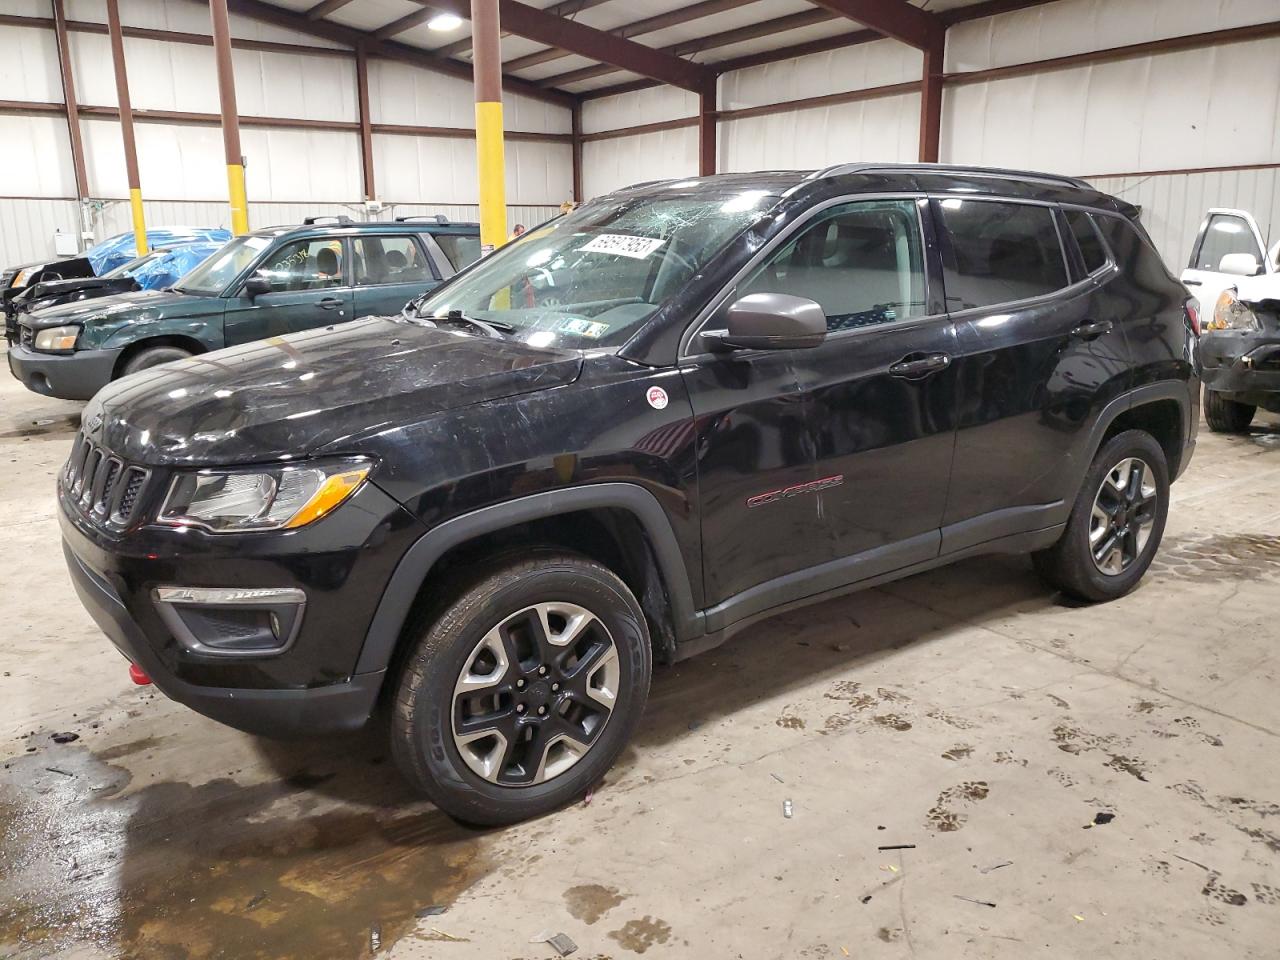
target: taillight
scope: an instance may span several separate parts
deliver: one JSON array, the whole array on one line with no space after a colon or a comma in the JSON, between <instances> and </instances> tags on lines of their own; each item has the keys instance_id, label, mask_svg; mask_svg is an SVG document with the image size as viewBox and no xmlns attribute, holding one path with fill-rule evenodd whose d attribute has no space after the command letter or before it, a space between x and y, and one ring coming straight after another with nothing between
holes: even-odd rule
<instances>
[{"instance_id":1,"label":"taillight","mask_svg":"<svg viewBox=\"0 0 1280 960\"><path fill-rule=\"evenodd\" d=\"M1198 300L1194 298L1189 298L1185 304L1185 310L1188 322L1194 334L1198 337L1201 333L1200 318L1200 306Z\"/></svg>"}]
</instances>

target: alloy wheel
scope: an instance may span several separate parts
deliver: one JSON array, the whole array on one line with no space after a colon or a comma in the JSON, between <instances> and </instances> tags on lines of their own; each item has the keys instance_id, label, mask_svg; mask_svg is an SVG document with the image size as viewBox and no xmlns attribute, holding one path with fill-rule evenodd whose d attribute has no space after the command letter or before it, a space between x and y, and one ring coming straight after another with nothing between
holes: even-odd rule
<instances>
[{"instance_id":1,"label":"alloy wheel","mask_svg":"<svg viewBox=\"0 0 1280 960\"><path fill-rule=\"evenodd\" d=\"M1117 576L1123 573L1142 555L1155 524L1157 513L1157 490L1151 468L1140 458L1126 458L1114 466L1103 478L1092 508L1089 537L1090 550L1095 567L1106 576Z\"/></svg>"},{"instance_id":2,"label":"alloy wheel","mask_svg":"<svg viewBox=\"0 0 1280 960\"><path fill-rule=\"evenodd\" d=\"M622 672L616 645L602 621L588 609L568 602L546 602L515 612L490 629L468 655L454 689L451 722L454 745L470 770L488 782L504 786L521 787L545 782L565 772L585 756L598 739L613 712Z\"/></svg>"}]
</instances>

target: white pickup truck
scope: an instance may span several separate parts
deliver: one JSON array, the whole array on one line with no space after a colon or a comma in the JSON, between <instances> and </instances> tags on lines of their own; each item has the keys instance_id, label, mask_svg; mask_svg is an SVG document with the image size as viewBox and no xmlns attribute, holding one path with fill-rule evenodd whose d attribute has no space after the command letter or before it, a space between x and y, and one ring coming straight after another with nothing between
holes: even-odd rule
<instances>
[{"instance_id":1,"label":"white pickup truck","mask_svg":"<svg viewBox=\"0 0 1280 960\"><path fill-rule=\"evenodd\" d=\"M1280 241L1269 247L1253 215L1241 210L1210 208L1197 236L1188 268L1182 272L1181 281L1200 302L1201 331L1200 350L1204 388L1204 412L1208 426L1216 432L1245 433L1259 407L1280 413Z\"/></svg>"}]
</instances>

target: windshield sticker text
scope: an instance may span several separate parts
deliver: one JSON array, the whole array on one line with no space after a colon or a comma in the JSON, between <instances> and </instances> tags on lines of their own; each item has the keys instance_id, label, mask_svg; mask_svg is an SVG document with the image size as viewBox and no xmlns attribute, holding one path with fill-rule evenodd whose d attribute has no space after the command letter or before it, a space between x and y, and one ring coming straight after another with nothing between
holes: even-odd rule
<instances>
[{"instance_id":1,"label":"windshield sticker text","mask_svg":"<svg viewBox=\"0 0 1280 960\"><path fill-rule=\"evenodd\" d=\"M626 235L601 234L579 249L584 252L623 256L636 259L646 259L665 243L665 239Z\"/></svg>"}]
</instances>

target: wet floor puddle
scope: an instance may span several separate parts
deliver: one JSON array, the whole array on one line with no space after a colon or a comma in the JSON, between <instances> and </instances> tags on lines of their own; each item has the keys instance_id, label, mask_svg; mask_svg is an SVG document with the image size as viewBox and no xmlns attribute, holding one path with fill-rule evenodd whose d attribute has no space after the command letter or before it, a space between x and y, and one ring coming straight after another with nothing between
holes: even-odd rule
<instances>
[{"instance_id":1,"label":"wet floor puddle","mask_svg":"<svg viewBox=\"0 0 1280 960\"><path fill-rule=\"evenodd\" d=\"M0 424L0 439L14 439L44 436L70 435L79 429L82 417L78 412L56 416L10 421L6 424Z\"/></svg>"},{"instance_id":2,"label":"wet floor puddle","mask_svg":"<svg viewBox=\"0 0 1280 960\"><path fill-rule=\"evenodd\" d=\"M416 912L429 905L447 905L487 872L485 834L462 827L429 806L409 798L389 765L322 775L305 773L252 787L221 778L199 785L159 782L125 794L130 774L78 750L57 753L57 773L48 769L49 755L13 760L0 781L0 956L52 956L77 943L93 943L112 955L140 958L350 958L368 956L372 928L377 927L383 950L414 928Z\"/></svg>"}]
</instances>

